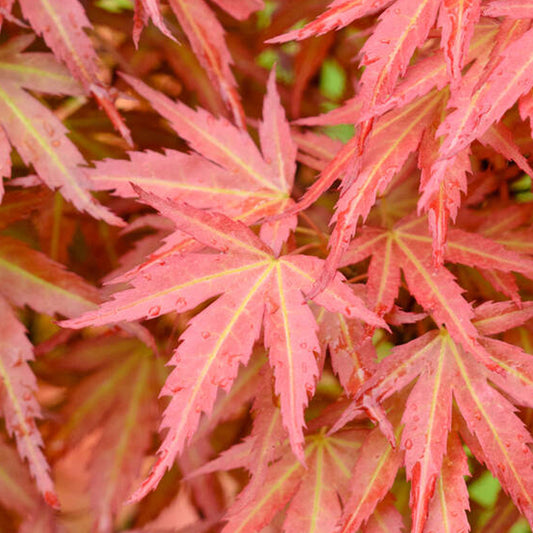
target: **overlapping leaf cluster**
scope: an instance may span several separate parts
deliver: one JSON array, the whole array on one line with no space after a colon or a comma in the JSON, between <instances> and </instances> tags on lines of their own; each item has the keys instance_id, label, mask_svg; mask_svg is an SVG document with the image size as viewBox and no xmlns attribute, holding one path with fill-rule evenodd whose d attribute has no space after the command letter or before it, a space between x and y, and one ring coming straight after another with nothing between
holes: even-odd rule
<instances>
[{"instance_id":1,"label":"overlapping leaf cluster","mask_svg":"<svg viewBox=\"0 0 533 533\"><path fill-rule=\"evenodd\" d=\"M4 423L0 438L0 530L5 531L273 531L412 532L519 531L533 525L533 215L529 156L533 153L533 2L488 0L270 0L167 0L103 1L0 0L0 178L0 405ZM477 487L492 479L493 502L479 498ZM336 71L342 86L328 92L328 69ZM343 124L354 128L342 142L333 137Z\"/></svg>"}]
</instances>

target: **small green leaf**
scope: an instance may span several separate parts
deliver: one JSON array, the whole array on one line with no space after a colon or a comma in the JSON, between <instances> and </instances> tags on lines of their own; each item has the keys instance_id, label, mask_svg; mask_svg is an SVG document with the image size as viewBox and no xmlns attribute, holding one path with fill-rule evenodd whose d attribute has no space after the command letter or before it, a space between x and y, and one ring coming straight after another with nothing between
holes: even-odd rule
<instances>
[{"instance_id":1,"label":"small green leaf","mask_svg":"<svg viewBox=\"0 0 533 533\"><path fill-rule=\"evenodd\" d=\"M338 100L343 97L346 85L346 73L340 64L335 59L326 59L322 66L320 77L320 90L323 96L332 100Z\"/></svg>"},{"instance_id":2,"label":"small green leaf","mask_svg":"<svg viewBox=\"0 0 533 533\"><path fill-rule=\"evenodd\" d=\"M119 13L125 10L133 10L134 6L132 0L99 0L96 2L96 6L107 11L114 13Z\"/></svg>"},{"instance_id":3,"label":"small green leaf","mask_svg":"<svg viewBox=\"0 0 533 533\"><path fill-rule=\"evenodd\" d=\"M498 494L501 489L501 485L497 479L493 477L489 471L485 471L481 476L470 484L468 488L471 499L484 506L485 507L490 507L495 504Z\"/></svg>"}]
</instances>

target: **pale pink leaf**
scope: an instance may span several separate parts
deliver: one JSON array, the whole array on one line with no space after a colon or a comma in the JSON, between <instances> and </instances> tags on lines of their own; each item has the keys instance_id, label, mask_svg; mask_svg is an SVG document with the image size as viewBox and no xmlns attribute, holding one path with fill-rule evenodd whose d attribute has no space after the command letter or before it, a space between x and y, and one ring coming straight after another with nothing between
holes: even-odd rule
<instances>
[{"instance_id":1,"label":"pale pink leaf","mask_svg":"<svg viewBox=\"0 0 533 533\"><path fill-rule=\"evenodd\" d=\"M156 110L169 121L177 133L188 141L192 148L207 158L233 173L235 180L245 180L259 188L277 190L273 181L274 177L271 169L263 159L260 152L247 133L233 125L223 118L216 118L203 109L193 110L179 102L175 102L136 79L129 76L123 75L126 80L140 94L149 101Z\"/></svg>"},{"instance_id":2,"label":"pale pink leaf","mask_svg":"<svg viewBox=\"0 0 533 533\"><path fill-rule=\"evenodd\" d=\"M443 0L439 14L439 24L442 28L442 36L443 46L449 74L453 81L457 82L461 75L461 71L465 64L468 48L474 32L474 28L479 19L481 12L481 0Z\"/></svg>"},{"instance_id":3,"label":"pale pink leaf","mask_svg":"<svg viewBox=\"0 0 533 533\"><path fill-rule=\"evenodd\" d=\"M6 298L18 306L28 305L37 311L51 315L58 313L65 316L74 316L94 308L98 299L98 293L96 289L88 284L81 278L73 273L66 271L64 267L48 258L40 252L30 249L26 244L3 235L0 239L0 290Z\"/></svg>"},{"instance_id":4,"label":"pale pink leaf","mask_svg":"<svg viewBox=\"0 0 533 533\"><path fill-rule=\"evenodd\" d=\"M164 35L173 40L176 40L167 27L163 19L159 6L159 0L135 0L134 24L133 31L133 38L136 48L138 44L143 27L147 24L149 18L152 20L154 24Z\"/></svg>"},{"instance_id":5,"label":"pale pink leaf","mask_svg":"<svg viewBox=\"0 0 533 533\"><path fill-rule=\"evenodd\" d=\"M507 110L524 94L533 87L533 55L528 52L533 49L533 30L529 30L510 44L502 51L496 64L482 86L463 99L459 107L448 116L438 129L437 135L447 135L440 149L442 158L449 158L456 154L474 140L482 136L494 122L498 121Z\"/></svg>"},{"instance_id":6,"label":"pale pink leaf","mask_svg":"<svg viewBox=\"0 0 533 533\"><path fill-rule=\"evenodd\" d=\"M290 192L292 188L296 166L295 162L296 156L296 146L292 138L290 128L288 123L276 89L276 82L275 69L272 68L267 85L267 93L263 103L263 120L260 125L259 130L262 151L265 160L271 166L276 184L279 190L285 192Z\"/></svg>"},{"instance_id":7,"label":"pale pink leaf","mask_svg":"<svg viewBox=\"0 0 533 533\"><path fill-rule=\"evenodd\" d=\"M429 511L425 531L442 531L448 533L468 533L470 527L465 511L469 510L469 496L464 477L469 475L468 462L461 443L456 433L450 433L448 440L447 452L444 458L440 475L436 482L434 494L429 506Z\"/></svg>"},{"instance_id":8,"label":"pale pink leaf","mask_svg":"<svg viewBox=\"0 0 533 533\"><path fill-rule=\"evenodd\" d=\"M382 103L392 94L398 78L404 74L415 49L423 43L435 21L440 4L440 0L398 0L380 16L378 25L361 50L362 58L361 64L366 67L360 81L360 97L370 108Z\"/></svg>"},{"instance_id":9,"label":"pale pink leaf","mask_svg":"<svg viewBox=\"0 0 533 533\"><path fill-rule=\"evenodd\" d=\"M239 20L245 20L253 13L263 8L264 4L263 0L239 0L237 3L233 0L211 0L233 17Z\"/></svg>"},{"instance_id":10,"label":"pale pink leaf","mask_svg":"<svg viewBox=\"0 0 533 533\"><path fill-rule=\"evenodd\" d=\"M303 28L291 31L277 37L270 39L267 43L279 43L288 41L293 39L298 40L305 39L314 35L321 35L329 31L339 29L346 26L356 19L373 14L381 10L390 4L393 0L377 0L370 2L363 0L334 0L329 6L327 10Z\"/></svg>"},{"instance_id":11,"label":"pale pink leaf","mask_svg":"<svg viewBox=\"0 0 533 533\"><path fill-rule=\"evenodd\" d=\"M15 437L20 456L28 462L31 473L35 480L38 488L49 505L55 508L59 508L59 502L50 473L50 468L42 450L43 441L36 424L35 419L41 416L40 407L35 395L37 387L36 380L27 362L33 358L33 347L26 336L24 328L17 318L10 306L4 299L0 297L0 313L1 317L0 328L0 376L2 383L0 400L8 434Z\"/></svg>"},{"instance_id":12,"label":"pale pink leaf","mask_svg":"<svg viewBox=\"0 0 533 533\"><path fill-rule=\"evenodd\" d=\"M85 32L85 28L90 28L91 24L87 18L83 6L76 0L66 0L59 5L49 0L20 0L21 9L25 18L29 20L36 33L42 37L57 57L66 63L75 78L81 81L86 91L92 93L106 112L115 127L129 144L133 145L130 133L116 109L114 105L112 96L100 78L99 69L99 60L89 37Z\"/></svg>"},{"instance_id":13,"label":"pale pink leaf","mask_svg":"<svg viewBox=\"0 0 533 533\"><path fill-rule=\"evenodd\" d=\"M3 79L0 84L0 110L2 117L2 125L12 145L16 147L25 164L32 164L40 177L50 188L59 188L63 196L81 210L115 225L124 225L123 221L95 201L89 192L91 186L81 166L85 164L85 160L77 148L66 136L67 130L52 112L21 88L17 81Z\"/></svg>"},{"instance_id":14,"label":"pale pink leaf","mask_svg":"<svg viewBox=\"0 0 533 533\"><path fill-rule=\"evenodd\" d=\"M361 451L352 473L351 490L350 497L344 507L343 514L340 522L341 526L339 530L343 533L356 533L364 522L368 520L378 504L386 495L392 486L402 462L402 453L398 450L393 450L389 443L377 427L368 436L362 444Z\"/></svg>"},{"instance_id":15,"label":"pale pink leaf","mask_svg":"<svg viewBox=\"0 0 533 533\"><path fill-rule=\"evenodd\" d=\"M223 99L226 105L231 112L235 122L240 128L244 128L245 120L240 97L237 91L237 84L230 67L233 62L224 38L224 29L208 5L202 0L196 0L192 2L184 0L169 0L170 5L188 38L192 48L201 64L206 71L213 85L220 90Z\"/></svg>"},{"instance_id":16,"label":"pale pink leaf","mask_svg":"<svg viewBox=\"0 0 533 533\"><path fill-rule=\"evenodd\" d=\"M533 18L533 0L492 0L483 6L483 13L485 16L496 17L505 17L513 19Z\"/></svg>"}]
</instances>

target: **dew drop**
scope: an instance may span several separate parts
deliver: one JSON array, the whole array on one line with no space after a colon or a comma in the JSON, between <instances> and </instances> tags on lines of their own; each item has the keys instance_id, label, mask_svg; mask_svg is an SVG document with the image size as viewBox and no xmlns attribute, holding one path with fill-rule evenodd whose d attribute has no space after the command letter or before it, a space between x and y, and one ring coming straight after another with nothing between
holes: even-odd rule
<instances>
[{"instance_id":1,"label":"dew drop","mask_svg":"<svg viewBox=\"0 0 533 533\"><path fill-rule=\"evenodd\" d=\"M60 510L60 505L59 500L56 494L50 491L46 491L44 494L44 498L47 504L54 509Z\"/></svg>"},{"instance_id":2,"label":"dew drop","mask_svg":"<svg viewBox=\"0 0 533 533\"><path fill-rule=\"evenodd\" d=\"M410 450L412 448L413 444L411 439L406 439L404 445L404 446L406 450Z\"/></svg>"},{"instance_id":3,"label":"dew drop","mask_svg":"<svg viewBox=\"0 0 533 533\"><path fill-rule=\"evenodd\" d=\"M211 335L209 331L202 331L201 333L201 337L204 339L208 339L210 336Z\"/></svg>"},{"instance_id":4,"label":"dew drop","mask_svg":"<svg viewBox=\"0 0 533 533\"><path fill-rule=\"evenodd\" d=\"M60 146L60 144L61 144L59 140L55 140L51 142L52 146L56 148Z\"/></svg>"},{"instance_id":5,"label":"dew drop","mask_svg":"<svg viewBox=\"0 0 533 533\"><path fill-rule=\"evenodd\" d=\"M45 131L48 135L48 136L53 137L53 136L55 132L54 128L47 122L43 120L43 124L42 124Z\"/></svg>"},{"instance_id":6,"label":"dew drop","mask_svg":"<svg viewBox=\"0 0 533 533\"><path fill-rule=\"evenodd\" d=\"M300 343L300 345L299 345L301 349L306 349L307 347L307 343L303 342L304 343Z\"/></svg>"},{"instance_id":7,"label":"dew drop","mask_svg":"<svg viewBox=\"0 0 533 533\"><path fill-rule=\"evenodd\" d=\"M182 297L178 297L175 302L175 305L178 307L183 307L187 305L187 303L186 299Z\"/></svg>"},{"instance_id":8,"label":"dew drop","mask_svg":"<svg viewBox=\"0 0 533 533\"><path fill-rule=\"evenodd\" d=\"M148 314L149 317L154 317L159 315L161 310L160 306L154 306L149 309Z\"/></svg>"}]
</instances>

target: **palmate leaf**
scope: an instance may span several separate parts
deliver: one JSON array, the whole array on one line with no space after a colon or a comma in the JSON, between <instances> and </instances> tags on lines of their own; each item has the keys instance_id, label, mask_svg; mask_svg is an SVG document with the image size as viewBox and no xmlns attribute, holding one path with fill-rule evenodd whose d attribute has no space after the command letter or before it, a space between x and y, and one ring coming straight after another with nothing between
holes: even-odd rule
<instances>
[{"instance_id":1,"label":"palmate leaf","mask_svg":"<svg viewBox=\"0 0 533 533\"><path fill-rule=\"evenodd\" d=\"M475 438L481 451L479 456L477 446L471 450L486 464L531 523L533 519L532 476L530 466L532 458L528 443L532 442L532 437L514 413L513 405L486 382L490 379L516 402L528 405L532 402L523 389L513 391L519 381L523 383L522 388L531 391L531 357L516 347L489 339L481 340L499 368L498 373L489 372L456 344L446 330L430 332L410 343L394 348L390 356L383 361L376 373L364 387L378 398L385 398L404 387L418 375L418 381L409 396L402 420L406 423L402 436L401 448L405 450L405 462L408 478L412 479L411 504L413 515L413 531L422 532L427 518L431 498L440 498L444 489L435 490L436 479L441 475L440 483L445 484L448 476L455 475L458 504L467 504L464 485L460 481L464 472L464 465L455 474L441 472L451 417L452 393L471 433ZM448 511L451 517L462 515L454 504ZM421 401L423 394L430 394L431 401ZM464 457L456 460L456 467L465 462ZM440 508L436 500L431 509Z\"/></svg>"},{"instance_id":2,"label":"palmate leaf","mask_svg":"<svg viewBox=\"0 0 533 533\"><path fill-rule=\"evenodd\" d=\"M533 2L530 0L493 0L484 5L482 11L485 16L496 17L507 17L512 19L525 18L533 18Z\"/></svg>"},{"instance_id":3,"label":"palmate leaf","mask_svg":"<svg viewBox=\"0 0 533 533\"><path fill-rule=\"evenodd\" d=\"M298 40L305 39L314 35L319 35L332 30L339 29L349 24L355 19L370 15L378 12L394 0L380 0L370 3L364 0L334 0L329 6L327 11L326 11L304 27L287 33L271 39L266 42L275 43L280 43L295 39Z\"/></svg>"},{"instance_id":4,"label":"palmate leaf","mask_svg":"<svg viewBox=\"0 0 533 533\"><path fill-rule=\"evenodd\" d=\"M323 170L320 178L307 192L299 203L287 212L293 213L308 206L337 179L341 179L342 194L333 219L337 222L330 241L330 252L325 273L315 290L321 290L338 265L339 258L354 232L360 217L364 218L388 181L387 170L395 166L395 160L383 159L384 166L375 163L369 166L377 179L355 187L369 161L368 156L374 145L382 147L385 141L373 137L370 130L381 125L384 118L394 113L399 116L413 105L417 105L435 84L440 90L441 100L434 110L434 115L419 134L423 140L420 148L419 165L422 171L420 209L428 212L430 226L434 239L434 259L437 264L442 261L449 219L454 220L461 202L461 192L466 192L467 174L470 170L469 145L476 138L512 159L528 173L532 170L504 126L494 124L508 107L503 107L497 116L487 116L485 127L462 143L458 150L449 151L446 144L452 142L451 137L442 139L438 137L453 129L453 135L463 137L462 131L471 130L471 125L484 115L485 111L477 104L477 92L494 86L496 73L503 72L500 64L519 47L519 42L526 47L527 32L512 42L496 39L496 46L490 46L496 26L482 22L476 25L479 14L479 2L443 2L440 8L440 17L445 27L443 38L456 51L425 57L407 69L405 79L397 85L392 67L381 72L375 65L381 60L391 64L396 60L392 56L376 52L376 60L366 67L361 80L361 87L356 96L346 107L321 117L301 120L302 124L324 124L353 121L361 125L359 133L342 148L330 164ZM362 53L379 37L380 24L363 48ZM365 82L372 76L377 85L368 93L365 88ZM468 59L470 67L466 74L459 78L460 68ZM453 76L451 96L448 100L449 90L441 88L450 80L450 71ZM449 107L458 107L457 111L446 116L444 109L447 99ZM463 121L464 130L450 122L454 116ZM418 147L418 143L405 150L400 142L398 146L401 155ZM445 24L455 24L464 17L469 21L454 28ZM398 1L383 12L382 19L397 6ZM468 124L464 122L471 111L474 118ZM421 112L412 120L420 125ZM401 43L393 40L396 50L401 49ZM378 47L388 46L382 38ZM527 66L520 70L527 78ZM394 134L393 143L403 134ZM418 100L409 105L409 101L418 96ZM381 86L385 97L381 103ZM514 99L526 91L521 89ZM514 86L505 90L517 91ZM416 9L424 9L418 3ZM394 81L386 82L389 76ZM478 83L481 76L484 83ZM483 107L489 109L488 103Z\"/></svg>"},{"instance_id":5,"label":"palmate leaf","mask_svg":"<svg viewBox=\"0 0 533 533\"><path fill-rule=\"evenodd\" d=\"M170 0L169 4L184 31L197 58L209 77L214 86L218 89L235 122L239 127L244 128L245 122L240 96L237 91L237 83L231 70L233 62L231 55L225 41L225 31L215 14L204 0L197 0L190 2L179 0ZM134 40L137 44L143 26L150 17L155 25L168 37L173 38L166 26L161 16L158 0L135 0L135 13ZM263 0L243 0L236 2L225 0L212 0L236 19L243 20L263 6Z\"/></svg>"},{"instance_id":6,"label":"palmate leaf","mask_svg":"<svg viewBox=\"0 0 533 533\"><path fill-rule=\"evenodd\" d=\"M471 89L460 102L456 105L457 109L450 114L439 128L437 134L446 136L441 148L441 157L445 159L452 157L474 140L482 136L494 122L500 119L507 109L513 105L518 98L530 90L533 85L533 62L528 51L533 48L533 31L529 30L517 39L509 44L500 54L483 84L479 87L474 87L470 84ZM512 72L510 76L503 75Z\"/></svg>"},{"instance_id":7,"label":"palmate leaf","mask_svg":"<svg viewBox=\"0 0 533 533\"><path fill-rule=\"evenodd\" d=\"M74 77L81 82L86 92L92 94L108 115L114 126L132 147L133 144L130 133L115 107L109 90L101 80L99 74L99 59L89 38L84 29L92 26L86 16L83 6L76 0L68 0L60 5L50 0L19 0L23 15L30 23L35 32L43 38L56 57L66 63Z\"/></svg>"},{"instance_id":8,"label":"palmate leaf","mask_svg":"<svg viewBox=\"0 0 533 533\"><path fill-rule=\"evenodd\" d=\"M242 442L225 451L218 457L194 473L196 475L244 467L251 473L251 479L230 508L224 518L227 522L223 531L228 533L235 531L252 533L269 524L280 510L288 506L281 531L299 531L313 533L333 530L341 514L341 502L345 502L352 470L363 441L370 430L361 428L350 428L326 435L326 431L332 420L332 413L327 411L311 423L306 435L304 451L306 462L305 468L291 452L288 445L282 437L279 408L274 407L267 392L269 387L268 380L264 380L264 385L258 393L254 406L256 416L251 434Z\"/></svg>"},{"instance_id":9,"label":"palmate leaf","mask_svg":"<svg viewBox=\"0 0 533 533\"><path fill-rule=\"evenodd\" d=\"M165 35L171 39L175 39L165 24L165 23L161 14L158 0L135 0L134 24L133 31L133 39L137 48L143 27L147 24L148 20L151 19L155 26Z\"/></svg>"},{"instance_id":10,"label":"palmate leaf","mask_svg":"<svg viewBox=\"0 0 533 533\"><path fill-rule=\"evenodd\" d=\"M39 489L51 506L58 507L59 502L55 493L46 460L41 450L42 441L34 419L40 416L40 408L35 398L36 380L26 362L33 359L33 347L25 335L24 328L9 305L8 301L18 306L28 305L39 312L50 314L60 313L65 316L72 316L93 308L98 297L97 292L77 276L67 271L60 265L52 261L42 254L29 248L21 242L3 235L0 239L0 313L4 330L1 336L3 346L1 350L1 384L2 408L9 434L15 435L21 457L27 459Z\"/></svg>"},{"instance_id":11,"label":"palmate leaf","mask_svg":"<svg viewBox=\"0 0 533 533\"><path fill-rule=\"evenodd\" d=\"M221 95L235 122L239 127L244 128L245 119L239 94L236 89L237 84L230 67L233 61L224 39L224 30L215 15L204 0L197 0L190 2L183 0L170 0L170 5L179 21L189 40L192 48L213 83L220 91Z\"/></svg>"},{"instance_id":12,"label":"palmate leaf","mask_svg":"<svg viewBox=\"0 0 533 533\"><path fill-rule=\"evenodd\" d=\"M65 402L58 416L58 423L51 439L53 449L60 454L75 450L86 437L98 436L89 463L91 474L88 488L94 512L94 527L96 531L103 532L112 531L115 514L132 489L132 485L139 472L157 426L158 410L156 401L158 385L157 373L161 371L161 364L145 346L135 339L109 336L84 340L72 345L66 357L49 357L43 361L47 373L53 373L55 379L66 373L74 371L84 376L76 385L68 390Z\"/></svg>"},{"instance_id":13,"label":"palmate leaf","mask_svg":"<svg viewBox=\"0 0 533 533\"><path fill-rule=\"evenodd\" d=\"M26 164L32 164L40 177L50 188L59 188L64 197L71 202L79 209L115 225L123 225L122 221L94 200L90 193L91 186L81 166L85 165L85 160L77 148L66 136L67 130L52 112L27 92L24 88L32 90L64 94L79 94L80 89L64 68L56 62L50 54L38 53L23 53L24 49L32 42L34 38L25 36L10 41L0 51L0 108L2 112L0 122L10 143L15 147Z\"/></svg>"},{"instance_id":14,"label":"palmate leaf","mask_svg":"<svg viewBox=\"0 0 533 533\"><path fill-rule=\"evenodd\" d=\"M304 27L287 33L273 39L267 42L283 42L293 39L302 39L346 26L354 20L379 12L385 8L374 31L361 50L361 64L366 67L361 79L361 87L357 99L363 102L366 111L374 109L388 99L393 91L398 77L404 74L410 59L416 48L424 43L439 11L438 23L442 28L442 46L447 66L448 76L456 83L460 79L461 69L465 65L466 57L475 26L479 19L481 12L480 0L457 1L453 0L431 0L421 1L406 0L367 2L359 0L337 0L330 5L328 10Z\"/></svg>"},{"instance_id":15,"label":"palmate leaf","mask_svg":"<svg viewBox=\"0 0 533 533\"><path fill-rule=\"evenodd\" d=\"M165 154L131 152L131 162L110 160L97 164L94 170L87 171L95 189L112 189L123 198L137 195L130 184L135 184L161 196L179 199L196 207L213 209L250 225L265 217L280 213L293 204L290 195L294 179L296 150L275 86L275 74L273 70L270 75L263 107L263 120L259 126L262 154L248 134L223 119L218 119L201 109L194 111L178 102L174 102L135 79L127 78L134 88L152 103L157 110L170 121L174 129L187 140L196 153L188 154L168 150ZM277 254L296 224L295 215L261 225L261 236ZM165 251L161 250L156 254L159 261L166 254L175 253L183 244L183 236L175 235L168 239Z\"/></svg>"},{"instance_id":16,"label":"palmate leaf","mask_svg":"<svg viewBox=\"0 0 533 533\"><path fill-rule=\"evenodd\" d=\"M354 233L360 218L366 219L379 193L383 193L390 182L406 161L410 153L418 147L423 133L431 123L434 114L442 102L442 94L434 91L404 108L387 113L376 122L358 171L355 175L350 173L343 181L341 194L333 220L336 224L329 241L330 252L326 261L325 271L315 290L322 290L333 276L342 255L346 249ZM348 142L322 173L320 180L326 180L330 184L347 170L353 155L353 146ZM315 195L312 187L306 194L311 201ZM384 142L388 148L383 150Z\"/></svg>"},{"instance_id":17,"label":"palmate leaf","mask_svg":"<svg viewBox=\"0 0 533 533\"><path fill-rule=\"evenodd\" d=\"M355 533L373 514L380 501L384 499L389 492L397 475L398 470L402 464L403 452L397 447L393 449L390 443L379 428L374 428L366 437L361 446L361 450L358 456L353 470L348 489L349 498L344 506L342 515L339 521L338 531L345 533ZM392 413L394 426L398 427L398 413ZM396 429L396 439L399 433Z\"/></svg>"},{"instance_id":18,"label":"palmate leaf","mask_svg":"<svg viewBox=\"0 0 533 533\"><path fill-rule=\"evenodd\" d=\"M462 291L447 268L435 266L432 260L431 238L427 233L426 223L423 218L408 217L395 225L393 229L385 230L370 227L363 230L360 236L352 242L342 264L355 263L373 255L368 274L369 295L372 299L370 303L381 315L391 309L400 282L399 269L403 270L410 292L439 325L444 324L456 341L490 367L494 369L487 352L477 341L478 335L476 328L472 324L473 312L471 306L461 295ZM454 234L450 236L444 259L478 267L495 269L507 272L520 272L531 277L533 261L528 257L506 249L496 242L474 236L455 229Z\"/></svg>"},{"instance_id":19,"label":"palmate leaf","mask_svg":"<svg viewBox=\"0 0 533 533\"><path fill-rule=\"evenodd\" d=\"M319 372L314 353L320 351L315 318L305 303L303 294L309 291L321 269L321 260L310 256L294 255L275 257L267 246L244 225L215 212L204 212L183 204L165 201L141 192L142 199L172 217L178 228L194 237L200 244L218 249L222 254L202 252L169 258L165 264L155 265L131 280L133 288L119 293L98 310L63 324L72 327L79 327L147 317L152 318L172 310L185 311L214 296L220 296L216 301L192 319L171 362L176 367L165 384L164 393L172 396L161 426L169 429L159 453L159 457L149 477L133 498L139 499L155 487L165 471L195 432L202 412L211 412L218 388L229 390L235 378L239 364L246 364L264 323L265 344L269 350L269 359L275 375L275 389L280 398L284 426L288 432L292 449L298 458L303 461L303 410L314 391ZM360 318L371 324L377 325L382 323L342 281L339 274L328 289L315 298L315 302L329 310Z\"/></svg>"},{"instance_id":20,"label":"palmate leaf","mask_svg":"<svg viewBox=\"0 0 533 533\"><path fill-rule=\"evenodd\" d=\"M28 365L27 361L33 359L33 348L26 336L24 328L9 305L4 298L0 297L0 314L1 318L0 347L0 406L5 420L8 433L15 436L20 456L28 461L31 473L35 480L38 488L49 505L59 509L59 503L50 474L47 461L42 451L43 442L35 421L35 417L40 417L40 407L35 397L35 393L37 386L35 378Z\"/></svg>"}]
</instances>

